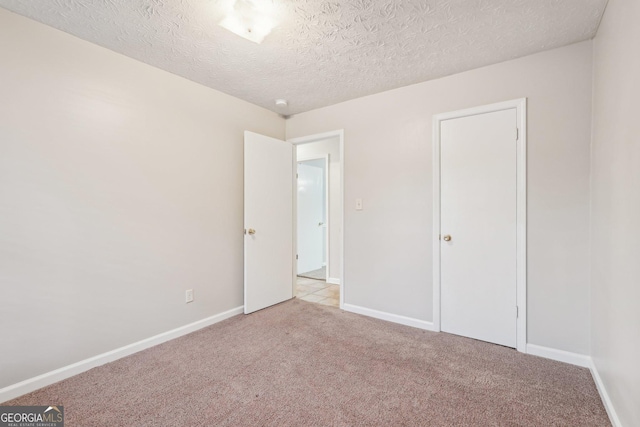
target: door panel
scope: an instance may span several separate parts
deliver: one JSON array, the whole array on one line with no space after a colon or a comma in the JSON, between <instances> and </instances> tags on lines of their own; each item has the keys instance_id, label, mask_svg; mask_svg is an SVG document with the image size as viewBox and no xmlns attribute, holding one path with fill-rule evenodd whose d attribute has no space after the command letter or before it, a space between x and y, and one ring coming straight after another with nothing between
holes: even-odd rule
<instances>
[{"instance_id":1,"label":"door panel","mask_svg":"<svg viewBox=\"0 0 640 427\"><path fill-rule=\"evenodd\" d=\"M298 242L297 249L298 258L297 269L298 274L320 269L323 262L324 247L323 243L325 231L323 226L324 220L324 179L323 168L303 162L298 162L297 195L297 219L298 229L297 238Z\"/></svg>"},{"instance_id":2,"label":"door panel","mask_svg":"<svg viewBox=\"0 0 640 427\"><path fill-rule=\"evenodd\" d=\"M516 177L516 131L517 125L516 108L500 111L441 121L441 327L443 331L512 347L516 346ZM448 241L444 240L445 235L452 238Z\"/></svg>"},{"instance_id":3,"label":"door panel","mask_svg":"<svg viewBox=\"0 0 640 427\"><path fill-rule=\"evenodd\" d=\"M244 279L245 313L250 313L286 300L293 297L293 184L294 156L293 147L290 143L250 132L245 132L244 147L244 224L245 228L244 261ZM246 233L250 230L255 230L255 234Z\"/></svg>"}]
</instances>

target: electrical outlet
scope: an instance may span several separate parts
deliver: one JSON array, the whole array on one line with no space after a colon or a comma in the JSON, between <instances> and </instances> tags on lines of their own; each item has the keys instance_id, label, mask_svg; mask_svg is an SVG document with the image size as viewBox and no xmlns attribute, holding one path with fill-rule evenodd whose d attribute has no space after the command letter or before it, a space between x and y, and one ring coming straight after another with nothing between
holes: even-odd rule
<instances>
[{"instance_id":1,"label":"electrical outlet","mask_svg":"<svg viewBox=\"0 0 640 427\"><path fill-rule=\"evenodd\" d=\"M185 297L185 302L188 303L193 302L194 297L193 296L193 289L188 289L190 290L186 290Z\"/></svg>"}]
</instances>

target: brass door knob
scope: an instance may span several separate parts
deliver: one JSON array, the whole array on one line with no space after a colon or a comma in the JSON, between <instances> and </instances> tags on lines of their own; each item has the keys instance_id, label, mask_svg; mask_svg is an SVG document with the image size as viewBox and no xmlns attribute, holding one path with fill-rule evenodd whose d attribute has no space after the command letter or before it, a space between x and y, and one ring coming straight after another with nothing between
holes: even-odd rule
<instances>
[{"instance_id":1,"label":"brass door knob","mask_svg":"<svg viewBox=\"0 0 640 427\"><path fill-rule=\"evenodd\" d=\"M451 241L451 236L449 235L444 235L443 238L443 240L449 242L447 241Z\"/></svg>"},{"instance_id":2,"label":"brass door knob","mask_svg":"<svg viewBox=\"0 0 640 427\"><path fill-rule=\"evenodd\" d=\"M248 234L250 235L254 235L256 234L256 230L251 228L249 229L248 230Z\"/></svg>"}]
</instances>

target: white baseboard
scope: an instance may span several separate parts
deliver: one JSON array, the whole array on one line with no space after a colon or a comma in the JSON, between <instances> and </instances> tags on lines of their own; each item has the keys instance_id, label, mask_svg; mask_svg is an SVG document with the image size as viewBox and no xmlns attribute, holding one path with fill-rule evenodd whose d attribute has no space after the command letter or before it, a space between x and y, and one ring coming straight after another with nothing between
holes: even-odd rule
<instances>
[{"instance_id":1,"label":"white baseboard","mask_svg":"<svg viewBox=\"0 0 640 427\"><path fill-rule=\"evenodd\" d=\"M81 373L93 368L119 359L179 337L243 313L245 307L241 306L227 311L119 348L72 364L0 389L0 403L2 403ZM589 368L613 427L622 427L605 386L591 357L584 355L527 343L525 353L537 356ZM434 324L430 322L380 311L350 304L343 304L343 310L350 312L426 330L434 331Z\"/></svg>"},{"instance_id":2,"label":"white baseboard","mask_svg":"<svg viewBox=\"0 0 640 427\"><path fill-rule=\"evenodd\" d=\"M326 283L338 285L340 285L340 279L338 278L327 278Z\"/></svg>"},{"instance_id":3,"label":"white baseboard","mask_svg":"<svg viewBox=\"0 0 640 427\"><path fill-rule=\"evenodd\" d=\"M0 389L0 403L7 401L81 373L93 368L113 361L190 333L242 313L245 307L241 306L201 320L142 340L98 355L49 372Z\"/></svg>"},{"instance_id":4,"label":"white baseboard","mask_svg":"<svg viewBox=\"0 0 640 427\"><path fill-rule=\"evenodd\" d=\"M571 364L583 367L589 368L602 401L613 427L623 427L618 417L608 393L594 363L590 356L555 349L531 344L527 344L526 351L529 354Z\"/></svg>"},{"instance_id":5,"label":"white baseboard","mask_svg":"<svg viewBox=\"0 0 640 427\"><path fill-rule=\"evenodd\" d=\"M359 306L344 303L342 309L346 311L371 317L400 324L426 330L435 331L434 326L432 322L421 320L400 315L393 314Z\"/></svg>"},{"instance_id":6,"label":"white baseboard","mask_svg":"<svg viewBox=\"0 0 640 427\"><path fill-rule=\"evenodd\" d=\"M591 363L590 357L586 355L556 349L532 344L526 344L526 353L537 356L550 359L583 367L589 367Z\"/></svg>"},{"instance_id":7,"label":"white baseboard","mask_svg":"<svg viewBox=\"0 0 640 427\"><path fill-rule=\"evenodd\" d=\"M610 397L606 389L593 360L591 358L589 367L598 391L603 402L603 404L611 422L613 427L622 427L620 420L614 408Z\"/></svg>"}]
</instances>

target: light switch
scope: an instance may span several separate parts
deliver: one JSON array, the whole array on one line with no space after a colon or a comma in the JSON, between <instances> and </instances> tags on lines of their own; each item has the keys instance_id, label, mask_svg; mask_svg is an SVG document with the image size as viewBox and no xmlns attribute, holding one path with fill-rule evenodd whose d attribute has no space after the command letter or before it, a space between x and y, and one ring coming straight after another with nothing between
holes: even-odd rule
<instances>
[{"instance_id":1,"label":"light switch","mask_svg":"<svg viewBox=\"0 0 640 427\"><path fill-rule=\"evenodd\" d=\"M358 210L363 210L363 203L361 198L357 198L355 201L355 209Z\"/></svg>"}]
</instances>

